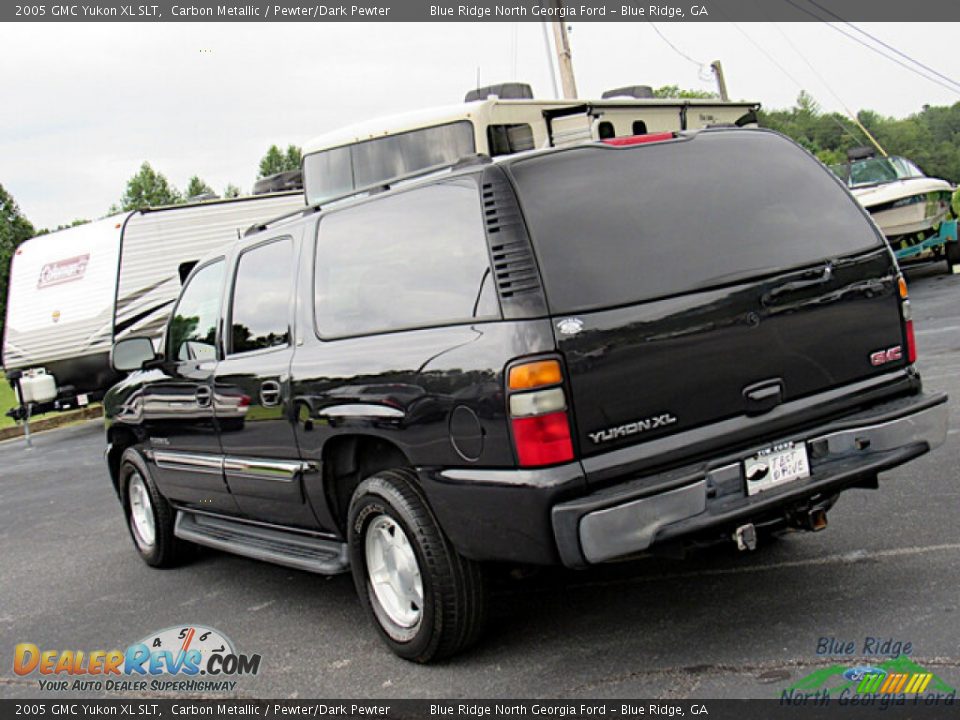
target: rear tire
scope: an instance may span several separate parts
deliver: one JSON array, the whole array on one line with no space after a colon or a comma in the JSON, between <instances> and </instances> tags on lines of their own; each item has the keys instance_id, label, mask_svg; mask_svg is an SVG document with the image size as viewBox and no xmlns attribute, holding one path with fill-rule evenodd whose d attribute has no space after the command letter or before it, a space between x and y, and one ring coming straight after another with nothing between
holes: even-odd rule
<instances>
[{"instance_id":1,"label":"rear tire","mask_svg":"<svg viewBox=\"0 0 960 720\"><path fill-rule=\"evenodd\" d=\"M960 264L960 239L946 243L945 250L947 269L948 273L952 273L953 266Z\"/></svg>"},{"instance_id":2,"label":"rear tire","mask_svg":"<svg viewBox=\"0 0 960 720\"><path fill-rule=\"evenodd\" d=\"M454 655L476 642L481 633L486 612L486 594L482 569L478 564L460 556L440 529L411 471L398 469L379 472L362 482L353 494L348 513L348 544L354 582L362 605L384 641L394 653L405 659L425 663Z\"/></svg>"},{"instance_id":3,"label":"rear tire","mask_svg":"<svg viewBox=\"0 0 960 720\"><path fill-rule=\"evenodd\" d=\"M175 537L173 530L176 513L156 487L145 461L136 449L130 447L122 455L118 475L128 529L135 547L143 560L152 567L172 567L181 563L192 551L193 545Z\"/></svg>"}]
</instances>

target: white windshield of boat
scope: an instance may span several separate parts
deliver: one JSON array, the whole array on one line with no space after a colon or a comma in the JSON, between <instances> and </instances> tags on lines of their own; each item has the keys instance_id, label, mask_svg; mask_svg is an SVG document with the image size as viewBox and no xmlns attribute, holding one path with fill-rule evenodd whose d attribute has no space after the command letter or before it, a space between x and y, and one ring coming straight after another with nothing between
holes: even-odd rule
<instances>
[{"instance_id":1,"label":"white windshield of boat","mask_svg":"<svg viewBox=\"0 0 960 720\"><path fill-rule=\"evenodd\" d=\"M925 177L924 173L912 162L905 158L897 156L891 156L886 158L872 158L856 161L851 164L832 168L846 182L849 187L860 187L885 183L904 179Z\"/></svg>"}]
</instances>

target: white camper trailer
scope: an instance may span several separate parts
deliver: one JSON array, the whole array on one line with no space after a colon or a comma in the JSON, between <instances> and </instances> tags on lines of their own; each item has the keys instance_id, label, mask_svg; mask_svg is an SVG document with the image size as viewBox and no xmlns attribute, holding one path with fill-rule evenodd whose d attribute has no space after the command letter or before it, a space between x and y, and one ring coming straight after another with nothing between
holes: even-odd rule
<instances>
[{"instance_id":1,"label":"white camper trailer","mask_svg":"<svg viewBox=\"0 0 960 720\"><path fill-rule=\"evenodd\" d=\"M702 128L719 125L756 126L759 103L748 101L722 101L718 99L656 99L648 86L630 86L605 92L600 100L535 100L530 86L523 83L506 83L469 91L464 103L396 115L347 126L314 138L304 146L303 181L306 203L313 205L427 169L448 167L471 155L480 154L493 157L545 147L553 147L628 136Z\"/></svg>"},{"instance_id":2,"label":"white camper trailer","mask_svg":"<svg viewBox=\"0 0 960 720\"><path fill-rule=\"evenodd\" d=\"M3 365L9 379L39 374L39 369L56 380L57 394L46 409L65 409L97 398L117 379L109 364L109 353L115 339L131 335L159 338L180 288L181 273L214 248L236 240L249 226L304 207L302 192L294 191L133 211L27 240L15 252L11 267L3 344Z\"/></svg>"}]
</instances>

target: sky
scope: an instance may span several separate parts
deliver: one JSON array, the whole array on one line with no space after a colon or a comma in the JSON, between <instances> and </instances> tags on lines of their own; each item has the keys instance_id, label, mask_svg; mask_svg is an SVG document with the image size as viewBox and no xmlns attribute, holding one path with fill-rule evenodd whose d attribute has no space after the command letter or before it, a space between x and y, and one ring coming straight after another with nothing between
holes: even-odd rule
<instances>
[{"instance_id":1,"label":"sky","mask_svg":"<svg viewBox=\"0 0 960 720\"><path fill-rule=\"evenodd\" d=\"M249 192L256 176L258 162L271 143L303 145L309 138L357 121L459 101L471 86L511 80L530 82L537 97L553 97L541 23L329 23L82 23L0 24L0 71L4 80L0 108L0 181L35 227L54 227L77 218L100 218L122 195L126 182L146 160L181 189L197 173L219 193L230 182ZM960 94L919 77L865 49L822 23L660 23L656 26L678 50L672 49L649 23L570 23L570 38L579 97L598 97L604 89L633 84L664 85L710 90L715 86L701 64L722 60L731 98L759 101L767 108L790 107L803 87L827 110L868 108L897 117L920 111L924 104L947 105L960 101ZM944 74L958 79L955 44L941 39L960 36L960 24L863 23L860 27Z\"/></svg>"}]
</instances>

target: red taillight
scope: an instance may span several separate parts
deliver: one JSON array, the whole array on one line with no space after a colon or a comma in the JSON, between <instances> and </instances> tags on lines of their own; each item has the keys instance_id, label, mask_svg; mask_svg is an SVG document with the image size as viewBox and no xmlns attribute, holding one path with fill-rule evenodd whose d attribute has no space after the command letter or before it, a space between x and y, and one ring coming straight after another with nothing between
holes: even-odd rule
<instances>
[{"instance_id":1,"label":"red taillight","mask_svg":"<svg viewBox=\"0 0 960 720\"><path fill-rule=\"evenodd\" d=\"M568 418L564 411L538 416L512 419L514 439L520 465L525 467L546 465L566 462L573 459L573 449Z\"/></svg>"},{"instance_id":2,"label":"red taillight","mask_svg":"<svg viewBox=\"0 0 960 720\"><path fill-rule=\"evenodd\" d=\"M907 350L907 363L911 364L915 363L917 356L916 344L914 326L911 306L908 297L908 290L906 282L901 275L898 279L898 293L901 299L901 314L904 321L904 328Z\"/></svg>"},{"instance_id":3,"label":"red taillight","mask_svg":"<svg viewBox=\"0 0 960 720\"><path fill-rule=\"evenodd\" d=\"M676 136L671 132L661 132L648 134L606 139L601 142L613 146L627 146L671 140Z\"/></svg>"},{"instance_id":4,"label":"red taillight","mask_svg":"<svg viewBox=\"0 0 960 720\"><path fill-rule=\"evenodd\" d=\"M917 358L916 344L913 320L911 319L906 321L906 330L907 358L908 364L914 364Z\"/></svg>"}]
</instances>

